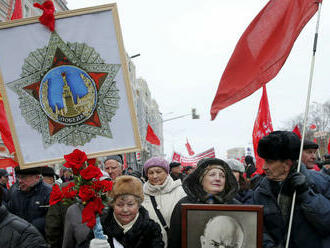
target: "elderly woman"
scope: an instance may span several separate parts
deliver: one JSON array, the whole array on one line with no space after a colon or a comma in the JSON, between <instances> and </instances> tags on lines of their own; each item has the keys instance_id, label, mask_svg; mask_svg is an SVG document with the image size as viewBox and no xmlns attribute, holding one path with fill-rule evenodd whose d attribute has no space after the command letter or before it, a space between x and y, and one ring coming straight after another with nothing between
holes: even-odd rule
<instances>
[{"instance_id":1,"label":"elderly woman","mask_svg":"<svg viewBox=\"0 0 330 248\"><path fill-rule=\"evenodd\" d=\"M196 170L186 177L183 183L183 188L187 194L187 196L181 199L174 208L171 218L171 227L169 235L169 248L181 247L181 205L185 203L196 204L241 204L234 198L238 190L238 184L227 163L222 160L215 158L206 158L208 159L203 159L198 162Z\"/></svg>"},{"instance_id":2,"label":"elderly woman","mask_svg":"<svg viewBox=\"0 0 330 248\"><path fill-rule=\"evenodd\" d=\"M93 239L90 244L90 248L108 248L123 247L128 248L132 247L139 248L160 248L164 247L164 243L162 240L161 231L159 225L150 219L147 211L141 204L144 198L141 181L133 176L121 176L116 178L110 195L112 199L109 210L103 217L101 221L104 233L108 238L107 240Z\"/></svg>"},{"instance_id":3,"label":"elderly woman","mask_svg":"<svg viewBox=\"0 0 330 248\"><path fill-rule=\"evenodd\" d=\"M154 157L146 161L144 165L144 171L147 176L148 180L144 185L144 189L145 199L142 205L147 209L150 215L150 218L157 222L161 226L163 239L165 243L165 247L167 247L167 240L168 238L167 233L170 227L170 219L174 208L178 201L186 195L181 185L181 180L174 181L169 174L169 166L168 162L164 159L159 157Z\"/></svg>"}]
</instances>

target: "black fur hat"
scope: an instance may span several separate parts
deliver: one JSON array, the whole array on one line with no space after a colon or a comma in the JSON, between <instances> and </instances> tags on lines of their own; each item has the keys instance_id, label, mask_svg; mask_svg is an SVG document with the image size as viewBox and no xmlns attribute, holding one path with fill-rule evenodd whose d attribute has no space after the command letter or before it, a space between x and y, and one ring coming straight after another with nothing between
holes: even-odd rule
<instances>
[{"instance_id":1,"label":"black fur hat","mask_svg":"<svg viewBox=\"0 0 330 248\"><path fill-rule=\"evenodd\" d=\"M264 137L259 141L257 151L259 156L264 159L277 160L285 160L287 159L296 160L299 158L300 146L301 143L299 137L295 133L287 131L275 131Z\"/></svg>"},{"instance_id":2,"label":"black fur hat","mask_svg":"<svg viewBox=\"0 0 330 248\"><path fill-rule=\"evenodd\" d=\"M308 140L304 140L304 144L303 147L304 151L306 149L318 149L319 147L319 145L318 144L313 142L313 141Z\"/></svg>"}]
</instances>

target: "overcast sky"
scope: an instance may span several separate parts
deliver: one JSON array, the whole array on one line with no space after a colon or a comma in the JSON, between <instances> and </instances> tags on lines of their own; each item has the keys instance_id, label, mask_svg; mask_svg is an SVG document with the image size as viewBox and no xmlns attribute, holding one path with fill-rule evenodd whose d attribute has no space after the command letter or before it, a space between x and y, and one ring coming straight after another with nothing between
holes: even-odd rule
<instances>
[{"instance_id":1,"label":"overcast sky","mask_svg":"<svg viewBox=\"0 0 330 248\"><path fill-rule=\"evenodd\" d=\"M144 78L147 82L153 98L157 101L165 119L189 113L194 106L197 110L201 120L193 120L189 117L175 120L164 123L164 142L165 152L169 158L174 150L188 155L184 145L187 137L195 153L201 152L211 147L215 147L216 157L225 158L227 148L252 146L252 131L262 91L262 88L249 97L219 112L215 121L210 121L210 108L216 92L221 76L239 38L251 21L266 4L268 0L233 0L229 1L215 0L169 0L165 1L149 0L118 0L117 2L125 49L130 56L140 52L141 56L134 59L138 77ZM271 114L274 130L282 129L288 121L297 115L304 112L309 78L313 40L317 18L316 14L306 26L298 38L288 59L279 74L267 84L267 88ZM322 103L330 99L330 8L328 2L324 1L322 8L318 48L316 59L311 101ZM114 1L98 0L67 0L69 9L73 9L109 3Z\"/></svg>"}]
</instances>

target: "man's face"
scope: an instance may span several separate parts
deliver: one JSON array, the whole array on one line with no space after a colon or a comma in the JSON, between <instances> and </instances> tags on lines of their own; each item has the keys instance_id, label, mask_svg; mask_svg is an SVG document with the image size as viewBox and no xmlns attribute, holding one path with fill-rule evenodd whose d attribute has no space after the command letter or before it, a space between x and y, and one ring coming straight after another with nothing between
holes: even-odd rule
<instances>
[{"instance_id":1,"label":"man's face","mask_svg":"<svg viewBox=\"0 0 330 248\"><path fill-rule=\"evenodd\" d=\"M283 181L287 176L290 170L292 163L292 161L290 160L270 160L266 159L264 162L263 169L265 173L267 178L274 181Z\"/></svg>"},{"instance_id":2,"label":"man's face","mask_svg":"<svg viewBox=\"0 0 330 248\"><path fill-rule=\"evenodd\" d=\"M308 169L312 169L314 166L316 158L316 155L317 149L304 149L302 155L302 161L306 166Z\"/></svg>"},{"instance_id":3,"label":"man's face","mask_svg":"<svg viewBox=\"0 0 330 248\"><path fill-rule=\"evenodd\" d=\"M3 185L7 184L8 180L8 176L2 176L0 179L0 184L5 184Z\"/></svg>"},{"instance_id":4,"label":"man's face","mask_svg":"<svg viewBox=\"0 0 330 248\"><path fill-rule=\"evenodd\" d=\"M171 170L172 173L176 174L180 174L181 172L181 167L179 166L175 166L177 167L173 167Z\"/></svg>"},{"instance_id":5,"label":"man's face","mask_svg":"<svg viewBox=\"0 0 330 248\"><path fill-rule=\"evenodd\" d=\"M118 161L114 160L110 159L112 160L108 160L104 163L105 167L105 170L110 176L113 181L117 177L122 175L122 169L120 163Z\"/></svg>"},{"instance_id":6,"label":"man's face","mask_svg":"<svg viewBox=\"0 0 330 248\"><path fill-rule=\"evenodd\" d=\"M200 236L201 246L203 248L241 248L243 244L244 236L243 232L239 224L230 217L223 216L216 217L208 223L204 231L204 235Z\"/></svg>"},{"instance_id":7,"label":"man's face","mask_svg":"<svg viewBox=\"0 0 330 248\"><path fill-rule=\"evenodd\" d=\"M40 175L19 175L18 178L19 186L21 191L29 191L34 185L38 183L40 179Z\"/></svg>"}]
</instances>

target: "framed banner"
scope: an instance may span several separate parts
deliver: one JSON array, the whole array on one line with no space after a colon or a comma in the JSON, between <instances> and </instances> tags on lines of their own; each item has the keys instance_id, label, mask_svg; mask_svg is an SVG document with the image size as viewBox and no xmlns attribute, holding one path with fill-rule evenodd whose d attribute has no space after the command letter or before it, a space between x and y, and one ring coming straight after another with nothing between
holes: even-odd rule
<instances>
[{"instance_id":1,"label":"framed banner","mask_svg":"<svg viewBox=\"0 0 330 248\"><path fill-rule=\"evenodd\" d=\"M262 248L263 209L263 206L255 205L231 205L209 204L182 204L182 248L197 248L222 247L245 248Z\"/></svg>"},{"instance_id":2,"label":"framed banner","mask_svg":"<svg viewBox=\"0 0 330 248\"><path fill-rule=\"evenodd\" d=\"M95 7L64 12L55 15L55 31L51 32L44 26L39 23L38 17L27 18L8 22L0 23L0 87L20 166L24 168L33 167L62 161L64 154L70 153L76 148L86 152L89 158L114 154L138 151L141 147L126 59L126 54L124 49L116 4Z\"/></svg>"}]
</instances>

